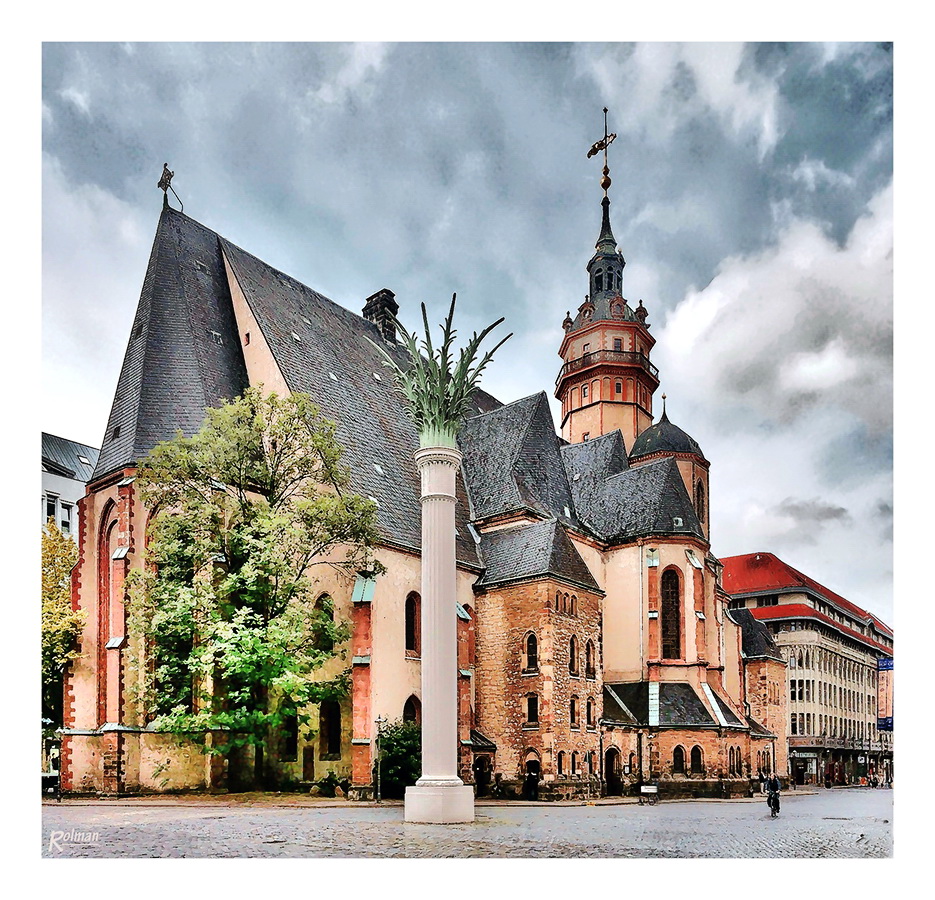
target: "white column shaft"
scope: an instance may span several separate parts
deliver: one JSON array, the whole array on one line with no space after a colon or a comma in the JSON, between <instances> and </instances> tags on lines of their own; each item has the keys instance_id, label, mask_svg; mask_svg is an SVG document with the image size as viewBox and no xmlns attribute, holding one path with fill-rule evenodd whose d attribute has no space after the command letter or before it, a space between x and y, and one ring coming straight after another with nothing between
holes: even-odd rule
<instances>
[{"instance_id":1,"label":"white column shaft","mask_svg":"<svg viewBox=\"0 0 935 900\"><path fill-rule=\"evenodd\" d=\"M433 448L416 454L422 477L422 660L421 667L422 689L422 777L418 783L462 783L457 773L458 764L456 571L455 558L455 485L461 454L455 449Z\"/></svg>"}]
</instances>

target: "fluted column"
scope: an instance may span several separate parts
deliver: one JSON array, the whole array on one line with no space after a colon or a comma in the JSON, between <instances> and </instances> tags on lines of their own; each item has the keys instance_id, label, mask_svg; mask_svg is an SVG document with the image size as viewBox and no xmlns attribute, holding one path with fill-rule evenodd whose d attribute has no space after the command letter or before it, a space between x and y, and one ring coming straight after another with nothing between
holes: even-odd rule
<instances>
[{"instance_id":1,"label":"fluted column","mask_svg":"<svg viewBox=\"0 0 935 900\"><path fill-rule=\"evenodd\" d=\"M422 530L422 610L421 614L422 742L422 775L415 786L406 789L405 818L407 822L444 823L474 821L473 788L464 785L458 774L457 629L456 611L455 494L456 478L462 456L455 448L435 447L419 449L414 456L421 476Z\"/></svg>"}]
</instances>

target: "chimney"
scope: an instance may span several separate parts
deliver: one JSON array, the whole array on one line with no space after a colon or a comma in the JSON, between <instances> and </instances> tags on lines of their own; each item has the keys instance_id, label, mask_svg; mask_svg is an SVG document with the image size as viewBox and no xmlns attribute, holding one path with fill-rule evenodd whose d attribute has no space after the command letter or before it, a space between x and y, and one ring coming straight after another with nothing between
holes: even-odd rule
<instances>
[{"instance_id":1,"label":"chimney","mask_svg":"<svg viewBox=\"0 0 935 900\"><path fill-rule=\"evenodd\" d=\"M399 306L395 299L394 293L388 289L384 288L367 298L362 313L364 318L376 325L380 330L385 340L391 343L396 343L396 328L394 319L399 310Z\"/></svg>"}]
</instances>

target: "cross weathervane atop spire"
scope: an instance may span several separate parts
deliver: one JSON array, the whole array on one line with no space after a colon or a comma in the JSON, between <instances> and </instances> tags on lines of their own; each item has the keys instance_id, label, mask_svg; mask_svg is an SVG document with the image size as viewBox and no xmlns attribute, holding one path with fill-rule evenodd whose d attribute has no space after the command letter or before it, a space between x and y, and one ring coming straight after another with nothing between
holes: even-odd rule
<instances>
[{"instance_id":1,"label":"cross weathervane atop spire","mask_svg":"<svg viewBox=\"0 0 935 900\"><path fill-rule=\"evenodd\" d=\"M607 117L608 109L604 106L604 137L593 145L588 152L588 158L592 157L602 150L604 153L604 160L603 175L600 183L606 198L608 189L611 183L607 157L607 148L616 138L616 133L607 133Z\"/></svg>"},{"instance_id":2,"label":"cross weathervane atop spire","mask_svg":"<svg viewBox=\"0 0 935 900\"><path fill-rule=\"evenodd\" d=\"M169 170L167 163L164 163L164 167L162 175L156 187L164 191L164 200L163 209L168 208L167 191L171 190L180 204L181 209L180 211L184 212L184 206L181 200L175 190L170 184L175 172Z\"/></svg>"}]
</instances>

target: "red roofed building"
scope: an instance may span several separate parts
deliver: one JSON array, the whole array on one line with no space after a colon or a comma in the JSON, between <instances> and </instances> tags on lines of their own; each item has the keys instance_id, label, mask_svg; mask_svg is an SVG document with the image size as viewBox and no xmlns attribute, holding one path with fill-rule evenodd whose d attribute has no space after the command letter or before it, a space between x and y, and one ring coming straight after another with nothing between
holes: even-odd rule
<instances>
[{"instance_id":1,"label":"red roofed building","mask_svg":"<svg viewBox=\"0 0 935 900\"><path fill-rule=\"evenodd\" d=\"M833 783L843 784L874 775L884 781L892 777L893 754L892 731L878 729L877 686L877 659L893 658L893 630L879 619L767 552L723 558L722 586L731 596L730 608L746 608L770 630L787 662L789 759L790 775L798 783L814 783L830 778Z\"/></svg>"}]
</instances>

